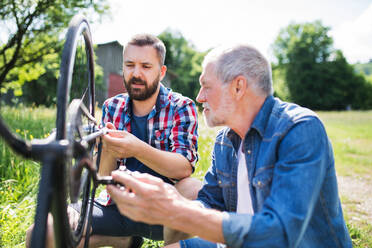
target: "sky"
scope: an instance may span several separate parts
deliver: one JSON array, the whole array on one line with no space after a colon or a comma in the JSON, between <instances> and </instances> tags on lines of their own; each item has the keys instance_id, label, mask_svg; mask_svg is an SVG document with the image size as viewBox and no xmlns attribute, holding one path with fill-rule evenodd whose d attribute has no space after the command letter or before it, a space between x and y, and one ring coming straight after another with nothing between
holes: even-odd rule
<instances>
[{"instance_id":1,"label":"sky","mask_svg":"<svg viewBox=\"0 0 372 248\"><path fill-rule=\"evenodd\" d=\"M312 22L316 20L321 20L322 24L331 28L329 34L334 40L334 47L342 50L349 63L368 62L372 57L372 0L223 0L186 0L182 1L176 0L110 0L112 16L103 18L102 23L91 25L92 36L94 44L99 44L118 40L122 45L133 35L139 33L149 33L157 35L167 29L177 30L200 51L205 51L216 46L237 43L247 43L259 49L269 60L273 60L271 46L281 30L291 23L297 23Z\"/></svg>"}]
</instances>

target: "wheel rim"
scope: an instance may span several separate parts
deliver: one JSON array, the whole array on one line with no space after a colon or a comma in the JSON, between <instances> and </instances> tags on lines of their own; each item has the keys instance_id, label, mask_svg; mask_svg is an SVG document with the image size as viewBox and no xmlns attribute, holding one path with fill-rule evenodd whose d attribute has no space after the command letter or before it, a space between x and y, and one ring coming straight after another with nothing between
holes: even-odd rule
<instances>
[{"instance_id":1,"label":"wheel rim","mask_svg":"<svg viewBox=\"0 0 372 248\"><path fill-rule=\"evenodd\" d=\"M60 76L58 84L57 103L57 130L56 139L59 140L67 139L70 145L65 159L61 163L59 172L63 177L58 184L56 192L59 196L55 205L60 205L54 209L61 212L56 214L57 218L57 223L55 223L55 230L60 233L55 233L57 243L62 242L74 246L78 245L81 239L88 214L88 210L89 206L88 201L93 190L92 178L89 172L84 165L84 160L79 153L77 153L73 145L76 142L80 142L82 136L93 130L84 128L92 126L92 122L77 108L77 111L72 111L70 107L74 102L79 101L79 105L84 105L92 117L95 111L94 104L94 60L92 42L88 23L84 17L80 16L75 16L71 22L66 36L66 40L61 63ZM70 223L67 212L67 206L77 200L80 200L80 215L76 224ZM87 145L86 149L89 155L93 156L94 142ZM76 170L77 167L81 167L81 170Z\"/></svg>"}]
</instances>

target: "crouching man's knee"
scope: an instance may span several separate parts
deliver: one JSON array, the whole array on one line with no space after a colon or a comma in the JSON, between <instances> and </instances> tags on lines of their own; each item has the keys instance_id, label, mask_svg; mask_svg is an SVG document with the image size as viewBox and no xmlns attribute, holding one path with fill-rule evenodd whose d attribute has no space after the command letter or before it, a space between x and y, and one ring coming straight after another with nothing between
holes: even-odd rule
<instances>
[{"instance_id":1,"label":"crouching man's knee","mask_svg":"<svg viewBox=\"0 0 372 248\"><path fill-rule=\"evenodd\" d=\"M196 178L188 177L181 180L175 184L175 186L179 193L186 198L191 200L195 200L197 197L199 191L202 187L202 182ZM175 230L165 227L164 228L164 244L167 245L178 242L180 240L191 238L192 236L189 234Z\"/></svg>"},{"instance_id":2,"label":"crouching man's knee","mask_svg":"<svg viewBox=\"0 0 372 248\"><path fill-rule=\"evenodd\" d=\"M53 222L53 218L51 214L48 214L47 227L46 239L45 243L45 247L51 248L49 247L54 247L54 241ZM34 228L34 224L33 224L27 229L26 234L26 248L32 247L31 246L31 241L32 235Z\"/></svg>"},{"instance_id":3,"label":"crouching man's knee","mask_svg":"<svg viewBox=\"0 0 372 248\"><path fill-rule=\"evenodd\" d=\"M191 200L195 200L197 197L199 191L202 187L202 182L196 178L188 177L186 178L185 178L176 183L175 186L179 193L186 198Z\"/></svg>"}]
</instances>

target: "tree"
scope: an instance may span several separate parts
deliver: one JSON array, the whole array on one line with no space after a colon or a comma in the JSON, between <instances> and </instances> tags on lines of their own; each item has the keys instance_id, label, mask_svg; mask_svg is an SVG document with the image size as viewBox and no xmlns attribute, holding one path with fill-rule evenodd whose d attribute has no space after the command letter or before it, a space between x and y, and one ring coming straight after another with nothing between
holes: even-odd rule
<instances>
[{"instance_id":1,"label":"tree","mask_svg":"<svg viewBox=\"0 0 372 248\"><path fill-rule=\"evenodd\" d=\"M367 63L358 63L354 65L356 72L358 72L367 75L365 76L369 76L372 75L372 59L369 59L371 60Z\"/></svg>"},{"instance_id":2,"label":"tree","mask_svg":"<svg viewBox=\"0 0 372 248\"><path fill-rule=\"evenodd\" d=\"M73 15L80 12L91 18L108 12L108 6L105 0L99 0L95 1L91 0L37 0L33 1L27 0L2 0L0 3L0 23L2 34L6 33L7 41L0 40L0 89L3 94L9 89L13 89L15 95L22 95L22 86L25 82L35 80L45 73L54 64L56 59L62 48L61 41L62 33L66 28Z\"/></svg>"},{"instance_id":3,"label":"tree","mask_svg":"<svg viewBox=\"0 0 372 248\"><path fill-rule=\"evenodd\" d=\"M320 20L312 23L296 24L291 24L287 27L281 30L273 45L273 52L277 59L279 69L284 71L285 77L291 100L299 104L314 109L321 109L325 110L336 109L344 109L350 106L354 108L365 108L369 106L362 107L360 103L365 101L365 94L360 94L365 90L369 91L364 79L356 74L352 66L348 64L341 51L333 49L333 40L328 34L329 28L322 25Z\"/></svg>"},{"instance_id":4,"label":"tree","mask_svg":"<svg viewBox=\"0 0 372 248\"><path fill-rule=\"evenodd\" d=\"M202 71L201 63L206 53L199 52L194 48L193 44L187 41L180 32L167 29L158 36L164 43L167 49L165 63L168 67L166 80L170 80L172 89L195 100L199 89L199 78Z\"/></svg>"},{"instance_id":5,"label":"tree","mask_svg":"<svg viewBox=\"0 0 372 248\"><path fill-rule=\"evenodd\" d=\"M61 58L60 54L52 65L46 67L45 73L41 75L38 79L27 82L22 87L23 95L16 99L26 104L33 104L37 106L42 105L47 106L51 106L57 104L57 98L56 98L59 68ZM103 75L103 71L102 67L95 63L94 69L95 79L95 92L104 92L106 89L104 84ZM71 98L81 98L80 93L83 92L82 89L76 89L76 87L83 86L87 85L79 85L73 83L70 94ZM77 72L85 72L85 68L80 70L77 70Z\"/></svg>"}]
</instances>

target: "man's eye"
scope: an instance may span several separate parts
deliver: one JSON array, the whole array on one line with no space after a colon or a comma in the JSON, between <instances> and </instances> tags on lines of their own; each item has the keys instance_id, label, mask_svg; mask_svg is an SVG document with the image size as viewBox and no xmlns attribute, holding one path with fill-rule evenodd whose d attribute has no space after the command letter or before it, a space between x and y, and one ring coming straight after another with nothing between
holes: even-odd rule
<instances>
[{"instance_id":1,"label":"man's eye","mask_svg":"<svg viewBox=\"0 0 372 248\"><path fill-rule=\"evenodd\" d=\"M126 67L133 67L135 65L131 64L126 64Z\"/></svg>"},{"instance_id":2,"label":"man's eye","mask_svg":"<svg viewBox=\"0 0 372 248\"><path fill-rule=\"evenodd\" d=\"M143 68L148 69L152 67L148 65L143 65Z\"/></svg>"}]
</instances>

